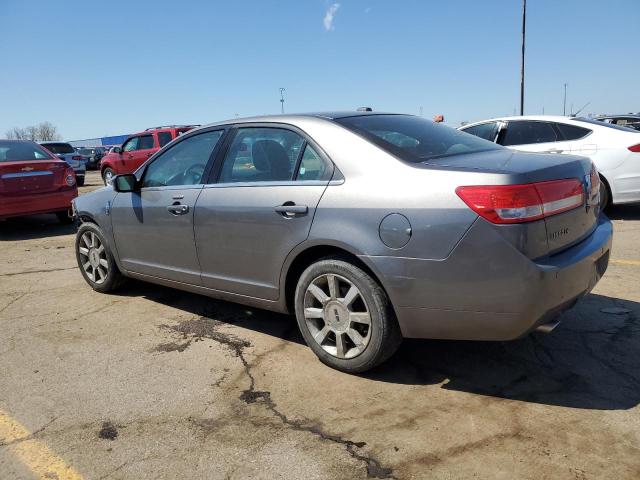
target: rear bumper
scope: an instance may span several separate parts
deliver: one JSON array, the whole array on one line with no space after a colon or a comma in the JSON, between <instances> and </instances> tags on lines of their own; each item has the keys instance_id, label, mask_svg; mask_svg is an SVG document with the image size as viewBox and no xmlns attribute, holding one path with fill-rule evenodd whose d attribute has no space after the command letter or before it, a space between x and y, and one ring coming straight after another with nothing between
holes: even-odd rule
<instances>
[{"instance_id":1,"label":"rear bumper","mask_svg":"<svg viewBox=\"0 0 640 480\"><path fill-rule=\"evenodd\" d=\"M362 257L378 272L394 306L404 337L470 340L508 340L518 338L540 325L547 324L566 309L570 308L593 288L607 268L612 238L612 224L602 215L594 232L580 243L558 254L536 261L529 259L509 244L484 222L476 222L447 259L441 260L430 260L389 257Z\"/></svg>"},{"instance_id":2,"label":"rear bumper","mask_svg":"<svg viewBox=\"0 0 640 480\"><path fill-rule=\"evenodd\" d=\"M43 193L28 195L10 196L4 196L0 197L0 219L27 215L58 212L71 209L71 202L77 195L77 188L49 193Z\"/></svg>"}]
</instances>

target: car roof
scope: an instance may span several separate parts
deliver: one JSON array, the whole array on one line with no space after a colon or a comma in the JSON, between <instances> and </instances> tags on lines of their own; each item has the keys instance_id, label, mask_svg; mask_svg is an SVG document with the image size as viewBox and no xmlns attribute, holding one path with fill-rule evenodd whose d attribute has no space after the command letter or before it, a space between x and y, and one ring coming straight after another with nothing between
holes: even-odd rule
<instances>
[{"instance_id":1,"label":"car roof","mask_svg":"<svg viewBox=\"0 0 640 480\"><path fill-rule=\"evenodd\" d=\"M366 116L387 115L405 115L409 116L409 114L382 112L352 111L328 111L326 112L314 112L306 113L284 114L265 115L230 119L204 125L200 128L222 125L249 123L295 123L296 120L314 118L328 120L334 120L342 118Z\"/></svg>"},{"instance_id":2,"label":"car roof","mask_svg":"<svg viewBox=\"0 0 640 480\"><path fill-rule=\"evenodd\" d=\"M601 119L602 118L606 119L607 118L613 118L611 119L620 118L629 118L640 119L640 114L637 114L632 113L628 114L624 114L604 115L599 115L593 118Z\"/></svg>"}]
</instances>

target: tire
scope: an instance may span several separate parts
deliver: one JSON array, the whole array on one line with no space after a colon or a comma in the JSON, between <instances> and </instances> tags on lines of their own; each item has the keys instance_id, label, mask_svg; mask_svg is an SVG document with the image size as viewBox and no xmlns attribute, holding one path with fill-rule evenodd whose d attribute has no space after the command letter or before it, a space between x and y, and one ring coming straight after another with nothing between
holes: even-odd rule
<instances>
[{"instance_id":1,"label":"tire","mask_svg":"<svg viewBox=\"0 0 640 480\"><path fill-rule=\"evenodd\" d=\"M59 222L66 225L71 223L75 220L69 215L69 211L65 210L66 211L60 211L56 212L56 216L57 216Z\"/></svg>"},{"instance_id":2,"label":"tire","mask_svg":"<svg viewBox=\"0 0 640 480\"><path fill-rule=\"evenodd\" d=\"M299 278L294 297L296 318L301 332L307 344L323 363L333 368L349 373L360 373L371 369L385 361L393 355L402 341L401 332L388 297L380 285L367 273L347 260L334 257L319 260L308 267ZM357 289L357 296L351 295L352 287ZM341 338L341 349L338 345L338 337ZM329 283L335 281L332 291ZM316 288L322 289L323 296Z\"/></svg>"},{"instance_id":3,"label":"tire","mask_svg":"<svg viewBox=\"0 0 640 480\"><path fill-rule=\"evenodd\" d=\"M84 176L82 177L77 177L76 180L77 185L81 187L82 186L84 186L85 182L85 178Z\"/></svg>"},{"instance_id":4,"label":"tire","mask_svg":"<svg viewBox=\"0 0 640 480\"><path fill-rule=\"evenodd\" d=\"M107 179L112 178L116 175L113 169L109 167L107 167L102 170L102 178L105 186L110 184L110 180Z\"/></svg>"},{"instance_id":5,"label":"tire","mask_svg":"<svg viewBox=\"0 0 640 480\"><path fill-rule=\"evenodd\" d=\"M87 222L81 224L76 234L75 247L76 258L80 270L86 282L96 291L103 293L111 292L116 290L124 284L126 279L119 270L107 243L101 230L96 224ZM98 256L96 261L96 253Z\"/></svg>"},{"instance_id":6,"label":"tire","mask_svg":"<svg viewBox=\"0 0 640 480\"><path fill-rule=\"evenodd\" d=\"M610 206L610 197L608 189L605 182L601 176L600 181L600 210L603 211Z\"/></svg>"}]
</instances>

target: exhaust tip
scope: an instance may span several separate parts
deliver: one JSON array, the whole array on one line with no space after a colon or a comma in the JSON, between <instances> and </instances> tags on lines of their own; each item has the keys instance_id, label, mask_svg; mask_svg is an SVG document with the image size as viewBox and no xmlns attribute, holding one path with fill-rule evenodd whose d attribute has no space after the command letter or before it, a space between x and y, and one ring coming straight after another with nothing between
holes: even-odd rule
<instances>
[{"instance_id":1,"label":"exhaust tip","mask_svg":"<svg viewBox=\"0 0 640 480\"><path fill-rule=\"evenodd\" d=\"M535 331L537 332L546 333L544 334L550 333L560 324L560 320L556 320L551 322L540 325L535 328Z\"/></svg>"}]
</instances>

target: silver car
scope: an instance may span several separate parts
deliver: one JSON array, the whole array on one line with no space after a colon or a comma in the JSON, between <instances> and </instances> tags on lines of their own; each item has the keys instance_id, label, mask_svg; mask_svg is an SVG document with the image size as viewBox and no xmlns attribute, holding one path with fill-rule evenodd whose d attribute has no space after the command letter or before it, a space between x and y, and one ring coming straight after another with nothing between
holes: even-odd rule
<instances>
[{"instance_id":1,"label":"silver car","mask_svg":"<svg viewBox=\"0 0 640 480\"><path fill-rule=\"evenodd\" d=\"M591 290L607 268L612 236L611 221L600 215L597 173L587 158L515 152L476 137L414 116L357 112L345 112L238 119L194 129L162 148L133 174L116 176L113 185L75 199L74 208L80 223L76 241L76 255L82 275L92 288L103 293L116 289L127 276L278 312L294 312L304 339L320 360L336 369L360 373L391 357L404 337L477 340L510 340L536 330L552 330L559 315Z\"/></svg>"},{"instance_id":2,"label":"silver car","mask_svg":"<svg viewBox=\"0 0 640 480\"><path fill-rule=\"evenodd\" d=\"M85 177L87 166L88 157L84 156L76 151L69 143L60 142L54 141L56 142L40 142L41 145L71 166L76 176L76 181L78 186L83 186L85 181Z\"/></svg>"}]
</instances>

